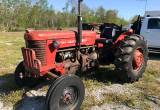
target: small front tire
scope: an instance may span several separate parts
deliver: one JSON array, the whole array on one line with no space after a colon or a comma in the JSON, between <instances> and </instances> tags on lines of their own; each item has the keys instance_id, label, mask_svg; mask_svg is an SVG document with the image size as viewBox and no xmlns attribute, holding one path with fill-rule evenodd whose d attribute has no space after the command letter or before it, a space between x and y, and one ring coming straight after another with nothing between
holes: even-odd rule
<instances>
[{"instance_id":1,"label":"small front tire","mask_svg":"<svg viewBox=\"0 0 160 110\"><path fill-rule=\"evenodd\" d=\"M39 80L33 77L26 77L25 70L25 66L24 68L23 62L20 62L16 68L15 73L14 71L15 84L16 82L17 86L22 87L26 86L27 87L31 87L31 88L37 85Z\"/></svg>"},{"instance_id":2,"label":"small front tire","mask_svg":"<svg viewBox=\"0 0 160 110\"><path fill-rule=\"evenodd\" d=\"M46 103L46 104L48 108L48 110L79 110L81 106L84 99L85 89L84 90L84 85L80 78L74 75L66 75L68 76L63 76L59 78L51 85L49 90L47 94Z\"/></svg>"},{"instance_id":3,"label":"small front tire","mask_svg":"<svg viewBox=\"0 0 160 110\"><path fill-rule=\"evenodd\" d=\"M20 87L23 87L25 83L25 81L23 79L25 71L25 69L23 65L23 62L20 62L16 68L15 73L14 71L14 76L16 84Z\"/></svg>"}]
</instances>

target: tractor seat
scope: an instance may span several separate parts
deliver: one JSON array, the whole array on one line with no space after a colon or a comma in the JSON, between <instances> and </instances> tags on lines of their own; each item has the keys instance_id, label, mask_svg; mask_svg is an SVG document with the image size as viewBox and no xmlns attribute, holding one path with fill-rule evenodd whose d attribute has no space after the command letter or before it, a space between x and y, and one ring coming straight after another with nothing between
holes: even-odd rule
<instances>
[{"instance_id":1,"label":"tractor seat","mask_svg":"<svg viewBox=\"0 0 160 110\"><path fill-rule=\"evenodd\" d=\"M101 35L101 38L104 38L114 40L116 36L119 36L120 35L120 31L118 29L111 27L105 27Z\"/></svg>"}]
</instances>

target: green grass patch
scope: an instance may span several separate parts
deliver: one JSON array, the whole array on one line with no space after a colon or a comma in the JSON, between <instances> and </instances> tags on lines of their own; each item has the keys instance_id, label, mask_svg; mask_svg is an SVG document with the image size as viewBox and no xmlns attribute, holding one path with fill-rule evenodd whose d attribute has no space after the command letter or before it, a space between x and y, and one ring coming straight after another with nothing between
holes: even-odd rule
<instances>
[{"instance_id":1,"label":"green grass patch","mask_svg":"<svg viewBox=\"0 0 160 110\"><path fill-rule=\"evenodd\" d=\"M17 105L15 104L23 98L24 97L22 97L24 92L21 90L16 90L18 91L13 91L9 93L11 94L4 95L2 96L4 104L5 105L9 105L9 104L13 105Z\"/></svg>"}]
</instances>

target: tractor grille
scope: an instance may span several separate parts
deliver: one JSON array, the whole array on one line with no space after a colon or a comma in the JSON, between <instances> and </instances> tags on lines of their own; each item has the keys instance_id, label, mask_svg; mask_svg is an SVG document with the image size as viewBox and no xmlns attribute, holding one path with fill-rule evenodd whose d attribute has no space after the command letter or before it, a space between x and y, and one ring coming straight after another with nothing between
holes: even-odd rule
<instances>
[{"instance_id":1,"label":"tractor grille","mask_svg":"<svg viewBox=\"0 0 160 110\"><path fill-rule=\"evenodd\" d=\"M28 40L27 43L27 48L33 49L35 51L36 57L37 59L41 61L42 66L46 65L47 64L46 61L46 43L48 43L44 40L45 41L32 41Z\"/></svg>"}]
</instances>

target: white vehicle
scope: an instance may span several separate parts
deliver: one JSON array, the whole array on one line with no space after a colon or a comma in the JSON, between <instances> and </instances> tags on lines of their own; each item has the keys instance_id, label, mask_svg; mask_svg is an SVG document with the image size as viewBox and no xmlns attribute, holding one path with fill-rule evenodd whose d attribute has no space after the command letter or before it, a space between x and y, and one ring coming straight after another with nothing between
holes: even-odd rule
<instances>
[{"instance_id":1,"label":"white vehicle","mask_svg":"<svg viewBox=\"0 0 160 110\"><path fill-rule=\"evenodd\" d=\"M140 34L146 38L148 42L148 47L151 48L156 48L154 49L158 48L157 49L159 48L160 50L160 17L145 17L143 20L141 28Z\"/></svg>"},{"instance_id":2,"label":"white vehicle","mask_svg":"<svg viewBox=\"0 0 160 110\"><path fill-rule=\"evenodd\" d=\"M149 15L145 14L145 15L141 20L140 16L137 21L134 24L133 22L133 26L130 28L132 28L137 31L135 32L143 36L144 36L144 37L147 41L148 42L149 52L154 53L160 53L160 11L158 16L157 17L155 13L152 14L154 15ZM152 12L147 12L150 13ZM156 12L157 14L157 11Z\"/></svg>"}]
</instances>

